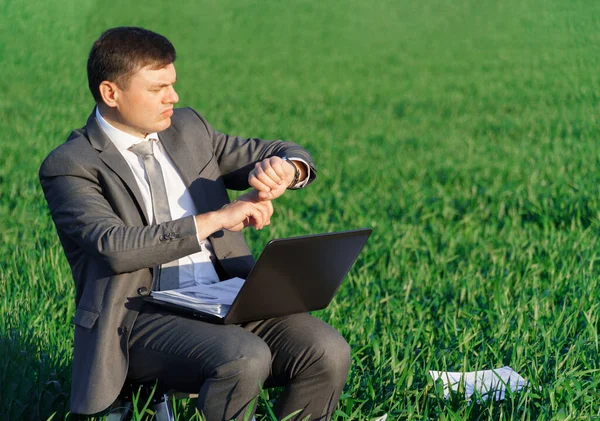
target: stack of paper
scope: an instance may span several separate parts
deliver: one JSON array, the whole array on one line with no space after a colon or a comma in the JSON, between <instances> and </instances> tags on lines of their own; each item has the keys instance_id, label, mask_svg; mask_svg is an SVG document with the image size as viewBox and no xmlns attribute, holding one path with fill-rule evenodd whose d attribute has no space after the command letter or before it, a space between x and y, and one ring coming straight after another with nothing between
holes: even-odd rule
<instances>
[{"instance_id":1,"label":"stack of paper","mask_svg":"<svg viewBox=\"0 0 600 421\"><path fill-rule=\"evenodd\" d=\"M189 287L171 290L159 291L154 291L150 294L154 299L193 309L205 313L211 314L220 317L224 317L244 283L244 279L238 278L233 278L228 280L212 284L204 285L196 285Z\"/></svg>"},{"instance_id":2,"label":"stack of paper","mask_svg":"<svg viewBox=\"0 0 600 421\"><path fill-rule=\"evenodd\" d=\"M509 390L513 392L520 390L529 384L529 383L510 367L506 366L498 369L462 373L460 372L451 372L429 371L434 381L438 379L442 379L444 386L444 395L447 399L450 394L450 390L457 391L461 382L464 386L465 396L468 400L475 393L480 396L482 400L487 400L490 396L495 400L503 400L505 397L505 391Z\"/></svg>"}]
</instances>

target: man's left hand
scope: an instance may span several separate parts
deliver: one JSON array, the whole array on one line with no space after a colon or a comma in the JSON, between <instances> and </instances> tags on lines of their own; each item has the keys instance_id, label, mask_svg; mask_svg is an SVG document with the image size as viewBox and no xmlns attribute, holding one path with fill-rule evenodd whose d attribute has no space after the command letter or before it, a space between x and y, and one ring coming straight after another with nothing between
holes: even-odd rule
<instances>
[{"instance_id":1,"label":"man's left hand","mask_svg":"<svg viewBox=\"0 0 600 421\"><path fill-rule=\"evenodd\" d=\"M257 163L250 173L248 180L250 186L255 188L258 192L258 196L260 200L273 200L282 195L286 190L294 178L295 170L291 165L295 165L290 161L286 162L283 158L273 156Z\"/></svg>"}]
</instances>

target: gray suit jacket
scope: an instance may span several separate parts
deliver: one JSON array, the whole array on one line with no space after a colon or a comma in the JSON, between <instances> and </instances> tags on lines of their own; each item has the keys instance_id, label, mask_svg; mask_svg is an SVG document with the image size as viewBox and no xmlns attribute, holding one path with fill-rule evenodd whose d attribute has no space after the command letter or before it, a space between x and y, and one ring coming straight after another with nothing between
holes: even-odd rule
<instances>
[{"instance_id":1,"label":"gray suit jacket","mask_svg":"<svg viewBox=\"0 0 600 421\"><path fill-rule=\"evenodd\" d=\"M199 251L193 216L150 226L141 195L130 168L117 149L100 128L92 112L84 128L72 132L67 141L50 153L41 166L40 182L75 282L76 300L74 351L71 399L71 412L89 414L104 410L115 400L124 383L128 366L128 337L142 303L142 295L152 288L153 271L156 266ZM311 166L313 179L315 172L310 155L295 143L233 137L216 132L194 109L175 109L171 127L159 134L159 138L178 169L191 194L199 214L218 209L229 202L225 188L243 190L249 187L247 177L255 162L274 155L303 158ZM219 231L210 236L216 256L227 277L246 276L255 262L241 233Z\"/></svg>"}]
</instances>

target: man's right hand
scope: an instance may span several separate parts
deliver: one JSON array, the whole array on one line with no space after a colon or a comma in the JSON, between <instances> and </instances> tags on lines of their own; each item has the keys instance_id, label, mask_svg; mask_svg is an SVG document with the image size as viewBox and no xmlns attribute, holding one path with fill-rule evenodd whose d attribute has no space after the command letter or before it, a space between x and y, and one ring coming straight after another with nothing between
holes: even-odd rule
<instances>
[{"instance_id":1,"label":"man's right hand","mask_svg":"<svg viewBox=\"0 0 600 421\"><path fill-rule=\"evenodd\" d=\"M239 198L228 204L218 211L221 228L231 231L239 231L246 227L251 226L258 230L270 224L270 219L273 213L273 206L271 200L259 200L258 193L255 189L240 196Z\"/></svg>"},{"instance_id":2,"label":"man's right hand","mask_svg":"<svg viewBox=\"0 0 600 421\"><path fill-rule=\"evenodd\" d=\"M251 226L258 230L270 224L270 219L273 213L273 206L270 200L260 200L256 189L242 195L237 199L217 211L196 215L196 224L199 239L206 238L211 234L222 229L233 231L241 231L243 228Z\"/></svg>"}]
</instances>

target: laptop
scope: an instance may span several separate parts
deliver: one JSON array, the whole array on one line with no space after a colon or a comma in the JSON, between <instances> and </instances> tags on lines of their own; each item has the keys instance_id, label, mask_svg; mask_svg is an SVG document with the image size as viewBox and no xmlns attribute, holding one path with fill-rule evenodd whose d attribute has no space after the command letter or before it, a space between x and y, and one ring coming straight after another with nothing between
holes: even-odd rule
<instances>
[{"instance_id":1,"label":"laptop","mask_svg":"<svg viewBox=\"0 0 600 421\"><path fill-rule=\"evenodd\" d=\"M235 324L319 310L328 306L336 292L372 233L372 229L360 229L348 231L311 235L271 240L264 249L225 316L220 317L145 296L145 300L177 312L206 321L221 324Z\"/></svg>"}]
</instances>

